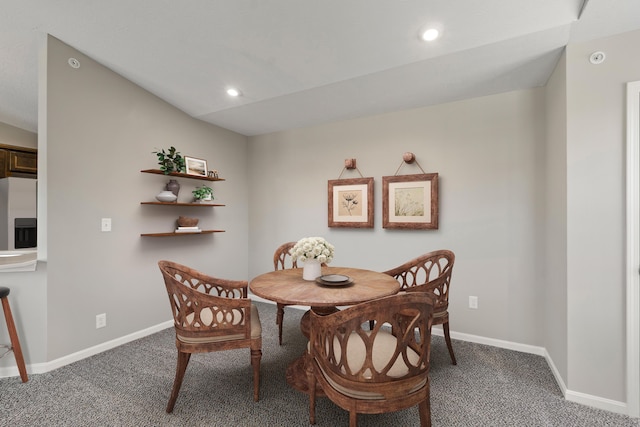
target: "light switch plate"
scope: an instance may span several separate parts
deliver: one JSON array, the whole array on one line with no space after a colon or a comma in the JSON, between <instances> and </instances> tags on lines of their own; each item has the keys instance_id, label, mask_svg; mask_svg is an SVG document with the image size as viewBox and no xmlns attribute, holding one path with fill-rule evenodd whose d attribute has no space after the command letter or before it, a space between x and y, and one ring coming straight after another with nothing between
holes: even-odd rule
<instances>
[{"instance_id":1,"label":"light switch plate","mask_svg":"<svg viewBox=\"0 0 640 427\"><path fill-rule=\"evenodd\" d=\"M106 327L106 313L104 313L96 315L96 329L102 328Z\"/></svg>"},{"instance_id":2,"label":"light switch plate","mask_svg":"<svg viewBox=\"0 0 640 427\"><path fill-rule=\"evenodd\" d=\"M478 309L478 297L476 296L469 296L469 308L472 309Z\"/></svg>"},{"instance_id":3,"label":"light switch plate","mask_svg":"<svg viewBox=\"0 0 640 427\"><path fill-rule=\"evenodd\" d=\"M102 218L101 223L101 231L104 232L110 232L111 230L111 218Z\"/></svg>"}]
</instances>

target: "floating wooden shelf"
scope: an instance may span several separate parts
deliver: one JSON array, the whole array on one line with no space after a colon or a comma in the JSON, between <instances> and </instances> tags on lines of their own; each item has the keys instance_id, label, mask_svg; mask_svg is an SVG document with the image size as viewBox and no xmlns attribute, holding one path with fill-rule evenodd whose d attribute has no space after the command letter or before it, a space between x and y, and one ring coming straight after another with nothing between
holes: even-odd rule
<instances>
[{"instance_id":1,"label":"floating wooden shelf","mask_svg":"<svg viewBox=\"0 0 640 427\"><path fill-rule=\"evenodd\" d=\"M225 206L224 204L202 203L195 203L173 202L165 202L154 201L150 202L141 202L141 204L152 205L158 205L181 206L195 206L199 207L204 206L210 207L219 206L217 207Z\"/></svg>"},{"instance_id":2,"label":"floating wooden shelf","mask_svg":"<svg viewBox=\"0 0 640 427\"><path fill-rule=\"evenodd\" d=\"M225 181L225 179L208 177L188 174L183 173L173 172L166 174L162 171L158 169L144 169L146 170L141 170L141 172L168 176L179 177L185 178L203 180L208 181Z\"/></svg>"},{"instance_id":3,"label":"floating wooden shelf","mask_svg":"<svg viewBox=\"0 0 640 427\"><path fill-rule=\"evenodd\" d=\"M162 171L158 169L146 169L140 171L145 173L190 179L209 181L225 181L224 179L193 175L183 173L173 172L166 174ZM155 205L187 207L216 207L225 206L224 204L206 203L165 202L155 201L150 201L148 202L141 202L142 205ZM178 233L174 232L146 233L140 235L144 237L173 237L183 235L198 235L222 232L226 230L202 230L199 232L182 232Z\"/></svg>"},{"instance_id":4,"label":"floating wooden shelf","mask_svg":"<svg viewBox=\"0 0 640 427\"><path fill-rule=\"evenodd\" d=\"M225 232L225 230L203 230L199 232L181 232L179 233L175 232L153 233L146 233L140 235L146 237L165 237L169 236L192 235L196 235L209 234L221 232Z\"/></svg>"}]
</instances>

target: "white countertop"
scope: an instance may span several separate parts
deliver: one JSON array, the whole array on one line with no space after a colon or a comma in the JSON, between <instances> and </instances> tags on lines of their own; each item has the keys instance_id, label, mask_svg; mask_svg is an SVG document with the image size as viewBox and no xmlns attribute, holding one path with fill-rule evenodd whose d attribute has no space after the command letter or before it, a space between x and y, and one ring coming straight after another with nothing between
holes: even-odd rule
<instances>
[{"instance_id":1,"label":"white countertop","mask_svg":"<svg viewBox=\"0 0 640 427\"><path fill-rule=\"evenodd\" d=\"M12 272L31 271L35 271L37 262L37 251L32 249L27 250L0 251L0 272Z\"/></svg>"}]
</instances>

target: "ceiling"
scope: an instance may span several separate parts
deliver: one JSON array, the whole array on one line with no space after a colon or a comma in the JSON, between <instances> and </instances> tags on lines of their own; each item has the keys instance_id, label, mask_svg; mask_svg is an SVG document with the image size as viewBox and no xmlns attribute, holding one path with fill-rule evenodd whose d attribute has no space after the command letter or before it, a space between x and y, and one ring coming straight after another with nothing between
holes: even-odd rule
<instances>
[{"instance_id":1,"label":"ceiling","mask_svg":"<svg viewBox=\"0 0 640 427\"><path fill-rule=\"evenodd\" d=\"M640 28L640 0L353 0L82 0L0 0L0 122L37 132L38 49L47 32L194 117L248 136L312 125L544 85L567 43L576 43ZM430 44L419 39L419 31L429 26L440 28L441 37ZM233 99L224 92L232 85L242 90L242 96Z\"/></svg>"}]
</instances>

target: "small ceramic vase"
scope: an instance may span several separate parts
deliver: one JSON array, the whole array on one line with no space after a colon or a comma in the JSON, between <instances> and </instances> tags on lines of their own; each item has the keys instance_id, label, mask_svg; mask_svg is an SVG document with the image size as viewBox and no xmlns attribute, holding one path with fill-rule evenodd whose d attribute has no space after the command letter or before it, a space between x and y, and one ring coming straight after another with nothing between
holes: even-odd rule
<instances>
[{"instance_id":1,"label":"small ceramic vase","mask_svg":"<svg viewBox=\"0 0 640 427\"><path fill-rule=\"evenodd\" d=\"M175 194L176 198L178 197L180 188L180 184L175 179L171 179L167 184L166 186L166 190L168 190Z\"/></svg>"},{"instance_id":2,"label":"small ceramic vase","mask_svg":"<svg viewBox=\"0 0 640 427\"><path fill-rule=\"evenodd\" d=\"M177 197L172 191L166 190L164 191L163 191L157 195L156 194L156 199L162 202L175 202L177 199Z\"/></svg>"},{"instance_id":3,"label":"small ceramic vase","mask_svg":"<svg viewBox=\"0 0 640 427\"><path fill-rule=\"evenodd\" d=\"M316 259L308 259L304 262L303 269L303 279L309 281L314 281L318 277L322 275L321 270L321 263Z\"/></svg>"}]
</instances>

